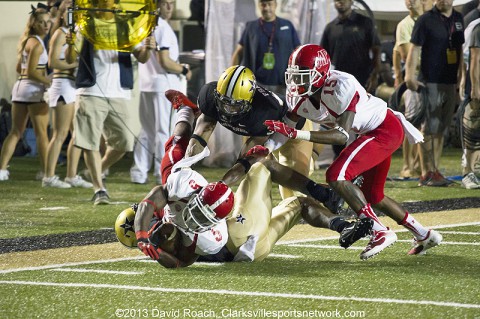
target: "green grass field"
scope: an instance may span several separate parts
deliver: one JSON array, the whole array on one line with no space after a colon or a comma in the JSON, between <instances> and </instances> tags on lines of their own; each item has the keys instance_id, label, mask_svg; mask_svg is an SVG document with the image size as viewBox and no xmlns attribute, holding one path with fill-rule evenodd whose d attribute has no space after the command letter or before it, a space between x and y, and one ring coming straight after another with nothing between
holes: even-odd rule
<instances>
[{"instance_id":1,"label":"green grass field","mask_svg":"<svg viewBox=\"0 0 480 319\"><path fill-rule=\"evenodd\" d=\"M444 236L444 243L424 256L406 256L411 244L411 236L388 219L384 219L387 225L398 231L399 242L371 260L361 262L358 255L368 241L360 241L348 250L339 249L335 232L315 229L307 225L297 225L278 244L269 258L259 263L196 264L186 269L168 270L145 258L139 251L126 249L117 243L0 254L0 279L1 285L0 318L473 318L480 318L480 208L415 214L416 218L425 225L436 227ZM10 167L11 180L0 183L0 240L50 234L58 234L112 228L117 214L131 203L140 201L154 184L136 185L129 182L128 168L132 159L125 159L111 170L106 183L114 205L94 207L90 201L92 190L76 189L44 189L34 178L39 162L30 158L14 158ZM462 189L459 184L446 188L420 188L413 182L387 182L386 193L402 202L471 197L480 196L480 191ZM446 175L461 175L460 150L447 149L441 166ZM225 170L198 168L210 181L219 178ZM400 152L393 159L391 174L396 175L400 169ZM313 180L324 181L324 170L314 172ZM59 167L58 174L64 177L64 167ZM276 190L272 196L278 202L279 196Z\"/></svg>"}]
</instances>

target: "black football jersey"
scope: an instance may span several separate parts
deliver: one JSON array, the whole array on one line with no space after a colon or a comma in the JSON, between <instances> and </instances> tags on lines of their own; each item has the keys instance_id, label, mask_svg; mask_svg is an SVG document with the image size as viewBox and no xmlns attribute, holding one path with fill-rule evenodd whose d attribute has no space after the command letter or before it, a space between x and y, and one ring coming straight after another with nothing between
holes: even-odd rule
<instances>
[{"instance_id":1,"label":"black football jersey","mask_svg":"<svg viewBox=\"0 0 480 319\"><path fill-rule=\"evenodd\" d=\"M223 126L234 133L245 136L266 136L272 134L263 123L266 120L282 120L288 110L288 108L285 101L273 95L273 93L261 87L257 86L253 99L252 106L249 112L243 115L234 117L229 117L219 112L215 104L214 91L217 85L217 81L205 84L201 89L198 96L198 105L202 113L214 119Z\"/></svg>"}]
</instances>

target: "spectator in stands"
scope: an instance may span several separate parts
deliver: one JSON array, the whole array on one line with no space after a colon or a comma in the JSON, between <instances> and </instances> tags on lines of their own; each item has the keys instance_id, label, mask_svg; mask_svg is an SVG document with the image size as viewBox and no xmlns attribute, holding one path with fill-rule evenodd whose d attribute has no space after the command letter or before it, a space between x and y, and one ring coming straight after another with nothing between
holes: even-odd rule
<instances>
[{"instance_id":1,"label":"spectator in stands","mask_svg":"<svg viewBox=\"0 0 480 319\"><path fill-rule=\"evenodd\" d=\"M55 174L55 169L62 146L70 130L73 137L73 123L75 95L75 72L78 62L68 63L65 59L65 51L68 45L66 43L67 23L67 13L64 9L62 17L58 17L62 22L62 26L56 30L50 41L49 64L53 71L53 75L52 84L49 90L49 105L52 110L52 120L53 134L48 147L48 151L45 175L42 181L42 187L68 188L75 187L92 188L92 184L83 180L77 173L78 163L81 156L81 150L73 145L73 138L70 139L67 152L67 174L65 181L61 181Z\"/></svg>"},{"instance_id":2,"label":"spectator in stands","mask_svg":"<svg viewBox=\"0 0 480 319\"><path fill-rule=\"evenodd\" d=\"M464 109L462 113L462 132L464 153L463 168L463 173L462 186L468 189L480 189L480 180L475 173L475 166L480 164L480 6L476 9L467 15L471 18L477 15L477 18L471 21L467 26L465 33L464 55L467 66L465 75L466 81L465 100L462 106Z\"/></svg>"},{"instance_id":3,"label":"spectator in stands","mask_svg":"<svg viewBox=\"0 0 480 319\"><path fill-rule=\"evenodd\" d=\"M399 22L396 29L396 40L393 57L395 77L395 87L398 87L404 80L404 73L403 66L407 58L411 45L411 36L415 22L423 12L424 0L406 0L405 3L410 14ZM419 166L418 145L411 145L405 138L402 146L403 158L403 165L399 177L407 179L420 176ZM421 107L422 102L419 93L407 89L404 94L405 104L405 114L409 114L416 113Z\"/></svg>"},{"instance_id":4,"label":"spectator in stands","mask_svg":"<svg viewBox=\"0 0 480 319\"><path fill-rule=\"evenodd\" d=\"M451 183L438 170L443 149L444 134L451 122L456 104L456 92L457 84L462 68L458 68L463 64L462 47L464 40L464 33L463 18L460 13L453 9L453 0L444 0L436 2L432 10L426 12L417 19L412 34L411 41L412 45L407 58L405 80L409 89L415 91L426 88L426 95L425 116L420 127L426 139L419 149L422 174L420 178L419 186L446 186ZM420 73L416 77L416 69L419 62L421 52Z\"/></svg>"},{"instance_id":5,"label":"spectator in stands","mask_svg":"<svg viewBox=\"0 0 480 319\"><path fill-rule=\"evenodd\" d=\"M156 52L152 53L147 63L139 65L140 105L139 109L141 129L134 151L134 165L130 170L131 182L142 184L147 182L148 172L153 164L157 184L161 184L160 164L165 153L164 146L171 134L170 125L171 127L172 106L166 97L164 92L170 89L180 89L180 76L186 76L187 81L191 79L192 73L188 66L178 62L179 52L177 37L168 22L172 15L175 5L175 1L169 0L158 0L157 5L159 13L158 23L154 32L157 48Z\"/></svg>"},{"instance_id":6,"label":"spectator in stands","mask_svg":"<svg viewBox=\"0 0 480 319\"><path fill-rule=\"evenodd\" d=\"M76 111L74 119L75 140L74 145L84 150L86 164L91 175L95 193L92 199L95 205L110 203L109 196L103 183L101 173L122 158L126 151L133 151L134 137L128 128L133 126L133 118L130 113L130 108L128 104L133 86L133 72L130 52L122 52L114 50L104 50L88 40L79 38L80 45L73 42L71 34L67 34L67 42L69 46L66 51L67 62L72 63L77 57L77 50L73 48L74 45L78 47L80 56L78 71L76 79ZM122 20L119 24L105 23L105 21L112 21L116 17L114 12L104 11L96 14L93 18L89 27L94 34L95 38L104 40L111 39L115 42L124 42L129 39L122 36L128 32L128 25ZM134 46L132 53L140 63L144 63L149 59L151 50L155 49L155 43L153 37L148 37L143 45ZM103 133L108 146L104 158L100 158L99 145ZM114 0L101 1L101 9L110 9L115 7Z\"/></svg>"},{"instance_id":7,"label":"spectator in stands","mask_svg":"<svg viewBox=\"0 0 480 319\"><path fill-rule=\"evenodd\" d=\"M296 30L291 22L276 16L277 0L259 0L258 5L262 16L257 20L248 22L231 60L231 65L242 65L247 67L252 70L258 83L265 88L275 93L285 95L284 72L287 66L289 55L300 43Z\"/></svg>"},{"instance_id":8,"label":"spectator in stands","mask_svg":"<svg viewBox=\"0 0 480 319\"><path fill-rule=\"evenodd\" d=\"M48 105L43 98L44 93L51 81L46 75L46 68L48 60L47 48L45 46L43 40L48 32L48 27L49 13L44 9L40 9L32 7L32 12L31 12L25 29L19 43L18 50L17 72L20 73L20 77L16 82L12 91L12 128L4 142L0 156L0 181L4 181L9 179L9 172L7 169L8 164L14 152L17 143L23 135L24 131L26 127L28 118L31 120L35 134L41 169L37 175L37 179L43 177L45 166L47 153L48 139L47 131L49 110Z\"/></svg>"}]
</instances>

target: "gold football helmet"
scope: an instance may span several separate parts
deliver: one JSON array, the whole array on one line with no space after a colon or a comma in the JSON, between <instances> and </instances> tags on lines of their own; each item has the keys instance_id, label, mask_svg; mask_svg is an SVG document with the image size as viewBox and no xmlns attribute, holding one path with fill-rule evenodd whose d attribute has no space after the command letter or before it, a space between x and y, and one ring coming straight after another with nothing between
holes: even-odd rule
<instances>
[{"instance_id":1,"label":"gold football helmet","mask_svg":"<svg viewBox=\"0 0 480 319\"><path fill-rule=\"evenodd\" d=\"M218 111L228 117L231 117L247 113L251 108L256 86L256 80L254 74L250 69L243 66L231 66L224 71L218 80L216 90L214 90L215 102Z\"/></svg>"},{"instance_id":2,"label":"gold football helmet","mask_svg":"<svg viewBox=\"0 0 480 319\"><path fill-rule=\"evenodd\" d=\"M120 243L129 248L137 248L137 241L134 228L134 222L136 211L133 207L129 207L121 212L118 216L115 223L115 233L117 238Z\"/></svg>"}]
</instances>

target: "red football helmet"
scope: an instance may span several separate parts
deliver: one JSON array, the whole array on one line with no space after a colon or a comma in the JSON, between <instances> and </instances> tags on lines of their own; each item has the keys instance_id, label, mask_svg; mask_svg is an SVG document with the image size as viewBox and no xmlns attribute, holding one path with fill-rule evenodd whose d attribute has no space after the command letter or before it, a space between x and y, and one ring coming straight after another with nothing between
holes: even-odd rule
<instances>
[{"instance_id":1,"label":"red football helmet","mask_svg":"<svg viewBox=\"0 0 480 319\"><path fill-rule=\"evenodd\" d=\"M316 90L324 85L328 78L331 64L329 55L325 49L318 45L310 44L298 46L289 57L288 66L285 75L285 80L287 87L287 93L290 97L311 96Z\"/></svg>"},{"instance_id":2,"label":"red football helmet","mask_svg":"<svg viewBox=\"0 0 480 319\"><path fill-rule=\"evenodd\" d=\"M209 230L227 216L232 210L234 203L234 193L225 183L221 182L208 183L198 194L192 196L182 213L182 218L184 221L186 226L190 231L197 232L203 232Z\"/></svg>"}]
</instances>

